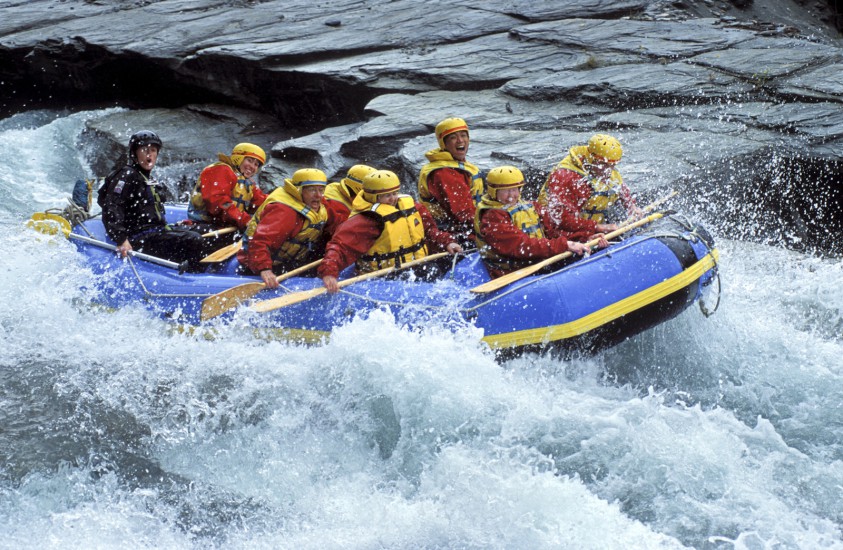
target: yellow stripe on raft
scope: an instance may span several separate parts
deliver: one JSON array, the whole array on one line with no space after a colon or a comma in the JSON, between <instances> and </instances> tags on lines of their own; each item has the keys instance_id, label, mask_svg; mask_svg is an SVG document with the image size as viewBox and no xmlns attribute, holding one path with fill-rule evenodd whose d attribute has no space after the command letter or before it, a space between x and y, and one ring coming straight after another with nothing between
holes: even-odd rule
<instances>
[{"instance_id":1,"label":"yellow stripe on raft","mask_svg":"<svg viewBox=\"0 0 843 550\"><path fill-rule=\"evenodd\" d=\"M686 287L699 278L706 272L714 268L719 258L719 251L713 250L709 254L679 274L638 293L577 320L560 325L486 336L482 339L493 349L508 348L536 344L541 344L574 337L585 333L606 324L627 314L640 309Z\"/></svg>"},{"instance_id":2,"label":"yellow stripe on raft","mask_svg":"<svg viewBox=\"0 0 843 550\"><path fill-rule=\"evenodd\" d=\"M709 254L681 273L649 288L580 319L566 324L494 335L484 337L482 340L493 349L506 348L545 343L574 337L599 327L682 289L701 277L706 272L715 267L719 259L719 251L713 250ZM319 344L329 341L331 333L327 331L286 328L254 328L254 336L262 339L286 341L303 344ZM193 334L202 327L188 325L179 325L177 331ZM211 329L203 329L205 338L211 339L215 338L215 331Z\"/></svg>"}]
</instances>

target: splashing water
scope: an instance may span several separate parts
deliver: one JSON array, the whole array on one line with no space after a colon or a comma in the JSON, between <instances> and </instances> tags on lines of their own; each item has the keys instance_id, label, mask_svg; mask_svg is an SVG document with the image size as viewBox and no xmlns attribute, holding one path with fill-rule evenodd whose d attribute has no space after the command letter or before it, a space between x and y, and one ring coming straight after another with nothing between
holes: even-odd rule
<instances>
[{"instance_id":1,"label":"splashing water","mask_svg":"<svg viewBox=\"0 0 843 550\"><path fill-rule=\"evenodd\" d=\"M843 548L843 344L843 268L838 261L720 238L723 289L721 309L710 319L693 310L601 354L565 362L534 353L500 364L480 343L477 329L436 327L410 331L379 312L338 328L327 343L312 348L254 339L243 326L223 326L213 340L181 333L137 307L113 312L91 307L82 289L90 274L70 243L22 228L31 212L60 205L85 169L74 144L89 112L51 117L40 113L0 125L0 190L5 198L0 229L0 329L4 344L0 353L0 548L256 548Z\"/></svg>"}]
</instances>

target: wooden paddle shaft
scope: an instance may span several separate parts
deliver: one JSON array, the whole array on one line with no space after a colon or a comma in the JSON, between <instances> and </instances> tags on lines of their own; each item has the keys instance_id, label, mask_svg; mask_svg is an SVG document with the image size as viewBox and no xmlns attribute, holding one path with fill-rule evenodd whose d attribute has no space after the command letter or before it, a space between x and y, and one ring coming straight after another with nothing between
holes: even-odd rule
<instances>
[{"instance_id":1,"label":"wooden paddle shaft","mask_svg":"<svg viewBox=\"0 0 843 550\"><path fill-rule=\"evenodd\" d=\"M214 237L219 236L237 231L237 227L227 227L215 230L202 234L202 237Z\"/></svg>"},{"instance_id":2,"label":"wooden paddle shaft","mask_svg":"<svg viewBox=\"0 0 843 550\"><path fill-rule=\"evenodd\" d=\"M232 287L207 298L203 301L200 313L200 319L204 321L214 318L234 308L253 297L266 288L265 282L247 282L246 283ZM321 264L322 258L277 276L275 280L279 283L287 279L317 267Z\"/></svg>"},{"instance_id":3,"label":"wooden paddle shaft","mask_svg":"<svg viewBox=\"0 0 843 550\"><path fill-rule=\"evenodd\" d=\"M283 295L279 297L262 301L252 305L251 309L260 312L269 312L290 305L301 302L325 293L328 291L323 285L312 289ZM408 262L398 267L392 266L347 279L337 282L340 288L359 282L385 275L395 271L404 269L442 258L448 255L448 252L441 252Z\"/></svg>"},{"instance_id":4,"label":"wooden paddle shaft","mask_svg":"<svg viewBox=\"0 0 843 550\"><path fill-rule=\"evenodd\" d=\"M573 256L572 252L568 251L551 257L539 262L512 272L472 288L470 292L477 293L485 293L497 290L514 282L530 275L549 265ZM662 214L656 213L629 224L624 225L618 229L605 235L606 240L610 239L655 220L662 216ZM600 239L594 239L585 243L590 248L597 245Z\"/></svg>"}]
</instances>

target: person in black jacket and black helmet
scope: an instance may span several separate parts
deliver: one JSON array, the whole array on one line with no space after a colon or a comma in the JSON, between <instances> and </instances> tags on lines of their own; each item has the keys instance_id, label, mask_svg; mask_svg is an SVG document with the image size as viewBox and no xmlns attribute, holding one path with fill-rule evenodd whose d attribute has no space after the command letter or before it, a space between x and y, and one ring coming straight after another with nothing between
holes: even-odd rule
<instances>
[{"instance_id":1,"label":"person in black jacket and black helmet","mask_svg":"<svg viewBox=\"0 0 843 550\"><path fill-rule=\"evenodd\" d=\"M124 258L132 249L180 263L187 261L189 271L199 271L203 268L200 261L207 253L206 244L200 234L187 228L166 224L162 195L165 189L149 176L156 162L163 142L153 131L143 130L132 135L129 141L129 156L127 164L111 173L105 180L104 185L99 189L98 202L102 209L102 218L108 236L117 244L118 253Z\"/></svg>"}]
</instances>

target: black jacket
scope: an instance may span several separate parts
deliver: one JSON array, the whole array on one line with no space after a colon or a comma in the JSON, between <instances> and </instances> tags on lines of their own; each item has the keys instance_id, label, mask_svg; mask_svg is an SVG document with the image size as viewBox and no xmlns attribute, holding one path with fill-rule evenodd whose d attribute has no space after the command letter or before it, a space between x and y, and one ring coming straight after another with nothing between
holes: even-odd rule
<instances>
[{"instance_id":1,"label":"black jacket","mask_svg":"<svg viewBox=\"0 0 843 550\"><path fill-rule=\"evenodd\" d=\"M107 177L103 186L99 189L98 202L102 209L102 217L105 228L110 238L119 244L143 232L165 226L164 207L161 196L165 189L149 179L149 173L143 170L136 164L132 164L115 171Z\"/></svg>"}]
</instances>

